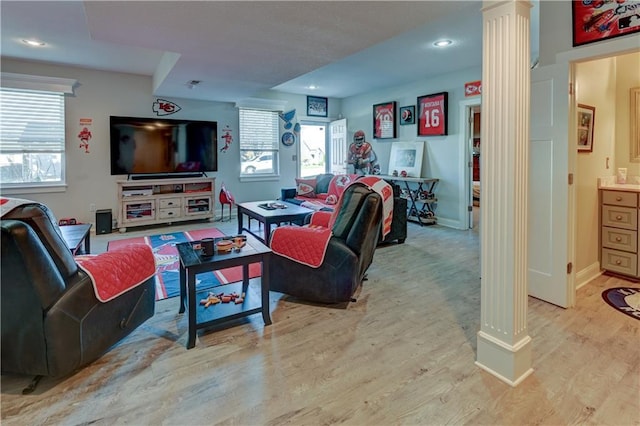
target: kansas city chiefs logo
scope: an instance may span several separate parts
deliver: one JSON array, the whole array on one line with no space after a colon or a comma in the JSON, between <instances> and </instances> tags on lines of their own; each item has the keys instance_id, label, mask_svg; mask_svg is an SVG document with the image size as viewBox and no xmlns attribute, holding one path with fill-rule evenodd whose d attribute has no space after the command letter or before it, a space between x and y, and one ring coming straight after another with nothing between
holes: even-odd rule
<instances>
[{"instance_id":1,"label":"kansas city chiefs logo","mask_svg":"<svg viewBox=\"0 0 640 426\"><path fill-rule=\"evenodd\" d=\"M181 107L174 103L170 101L162 99L157 99L157 101L153 103L152 110L159 116L169 115L177 112L181 110Z\"/></svg>"}]
</instances>

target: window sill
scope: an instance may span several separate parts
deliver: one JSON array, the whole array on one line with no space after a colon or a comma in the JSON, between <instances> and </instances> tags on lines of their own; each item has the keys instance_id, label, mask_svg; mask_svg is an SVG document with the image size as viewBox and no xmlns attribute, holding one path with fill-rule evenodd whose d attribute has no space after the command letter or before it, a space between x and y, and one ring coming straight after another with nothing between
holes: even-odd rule
<instances>
[{"instance_id":1,"label":"window sill","mask_svg":"<svg viewBox=\"0 0 640 426\"><path fill-rule=\"evenodd\" d=\"M65 192L67 188L67 184L51 184L49 185L32 185L10 186L0 186L0 191L4 196L11 195L33 194L38 193L50 193Z\"/></svg>"},{"instance_id":2,"label":"window sill","mask_svg":"<svg viewBox=\"0 0 640 426\"><path fill-rule=\"evenodd\" d=\"M260 175L252 174L250 175L240 175L239 179L241 183L242 182L248 182L269 181L276 181L280 180L280 176L276 174L266 174Z\"/></svg>"}]
</instances>

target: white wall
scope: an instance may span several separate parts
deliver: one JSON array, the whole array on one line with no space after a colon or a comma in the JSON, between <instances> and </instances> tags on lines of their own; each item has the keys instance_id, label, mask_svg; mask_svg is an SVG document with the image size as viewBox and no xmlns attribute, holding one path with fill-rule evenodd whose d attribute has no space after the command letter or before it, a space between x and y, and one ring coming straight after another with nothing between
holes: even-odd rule
<instances>
[{"instance_id":1,"label":"white wall","mask_svg":"<svg viewBox=\"0 0 640 426\"><path fill-rule=\"evenodd\" d=\"M153 117L152 104L157 98L151 95L151 77L120 73L97 71L78 68L39 64L29 62L3 59L2 70L8 72L77 79L78 83L73 95L66 98L66 174L67 188L65 192L11 194L15 196L41 201L49 206L58 217L73 217L83 222L95 222L95 214L89 211L89 204L95 204L97 209L112 209L115 219L117 210L117 190L115 182L127 176L110 176L110 144L109 119L110 115ZM237 141L237 110L229 103L204 102L182 99L168 99L179 105L183 110L166 118L185 118L199 120L217 121L219 130L227 124L234 130L234 136ZM231 174L238 169L239 150L236 142L227 153L219 153L219 172L212 175L227 181L224 177ZM93 135L88 154L80 149L77 137L80 117L93 119L91 130ZM230 190L234 190L234 183L230 179L227 183Z\"/></svg>"},{"instance_id":2,"label":"white wall","mask_svg":"<svg viewBox=\"0 0 640 426\"><path fill-rule=\"evenodd\" d=\"M616 148L615 153L615 168L624 167L628 168L628 175L640 176L640 163L630 161L630 139L631 135L630 130L631 123L630 110L630 89L636 87L640 87L640 53L634 53L616 57L616 118L615 129L616 139L615 144Z\"/></svg>"},{"instance_id":3,"label":"white wall","mask_svg":"<svg viewBox=\"0 0 640 426\"><path fill-rule=\"evenodd\" d=\"M459 161L463 160L466 153L459 143L459 134L464 131L464 126L459 121L459 102L464 100L464 83L481 79L481 69L480 64L478 67L414 82L406 85L398 86L344 99L342 103L342 113L346 117L350 141L354 132L360 129L365 130L366 138L371 143L378 157L382 173L387 175L391 146L393 142L425 142L421 176L441 179L435 191L438 199L436 215L440 224L460 228L466 228L467 217L460 217L460 204L467 201L460 199L465 177L459 174ZM417 124L398 126L398 138L378 140L373 138L373 105L396 100L398 107L417 104L417 97L444 91L448 92L448 135L439 137L417 137Z\"/></svg>"},{"instance_id":4,"label":"white wall","mask_svg":"<svg viewBox=\"0 0 640 426\"><path fill-rule=\"evenodd\" d=\"M40 201L49 206L58 217L73 217L82 222L95 222L95 214L88 209L91 203L98 209L112 209L115 219L118 205L116 181L127 176L110 176L109 119L110 115L153 117L152 104L159 98L152 95L152 78L147 76L90 70L81 68L51 65L2 58L2 71L7 72L77 79L78 84L72 96L66 98L66 171L67 189L63 192L46 192L12 193L8 195ZM234 104L170 98L183 109L165 118L182 118L218 122L218 147L223 146L221 129L227 125L233 130L234 142L226 153L218 153L219 171L209 175L216 177L217 189L222 181L239 202L252 200L275 199L280 195L280 187L295 187L296 165L293 156L297 150L297 144L292 147L281 146L282 152L281 158L280 177L269 181L240 182L239 177L238 114ZM80 117L93 119L89 155L80 149L77 137ZM271 93L263 96L287 101L287 111L294 108L300 116L306 114L306 96ZM328 106L330 117L340 114L340 100L331 99ZM216 198L216 214L220 215L220 206Z\"/></svg>"},{"instance_id":5,"label":"white wall","mask_svg":"<svg viewBox=\"0 0 640 426\"><path fill-rule=\"evenodd\" d=\"M593 152L578 152L576 175L576 219L578 232L576 236L575 266L577 271L582 271L590 267L597 268L599 250L598 241L599 226L598 221L598 201L597 178L602 176L611 175L614 170L615 147L616 135L615 129L616 115L616 58L608 58L576 64L576 99L578 103L595 107L593 147ZM609 165L607 169L607 158Z\"/></svg>"}]
</instances>

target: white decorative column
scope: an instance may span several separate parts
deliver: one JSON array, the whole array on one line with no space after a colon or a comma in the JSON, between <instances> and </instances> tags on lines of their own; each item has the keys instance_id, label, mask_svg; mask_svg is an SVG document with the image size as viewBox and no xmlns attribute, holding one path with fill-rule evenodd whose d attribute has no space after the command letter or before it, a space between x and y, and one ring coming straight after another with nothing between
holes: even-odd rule
<instances>
[{"instance_id":1,"label":"white decorative column","mask_svg":"<svg viewBox=\"0 0 640 426\"><path fill-rule=\"evenodd\" d=\"M481 167L483 185L481 227L481 329L478 333L476 365L515 387L532 372L531 343L527 328L527 217L530 74L529 20L531 3L527 1L485 1L483 5L483 49L481 133L482 145Z\"/></svg>"}]
</instances>

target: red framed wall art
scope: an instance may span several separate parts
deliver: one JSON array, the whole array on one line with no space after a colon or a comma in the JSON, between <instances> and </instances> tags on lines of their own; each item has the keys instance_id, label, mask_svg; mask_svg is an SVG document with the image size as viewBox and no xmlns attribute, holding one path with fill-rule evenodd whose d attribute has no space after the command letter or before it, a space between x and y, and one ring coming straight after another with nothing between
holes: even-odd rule
<instances>
[{"instance_id":1,"label":"red framed wall art","mask_svg":"<svg viewBox=\"0 0 640 426\"><path fill-rule=\"evenodd\" d=\"M640 0L573 0L572 5L573 27L573 47L578 46L625 35L640 32Z\"/></svg>"},{"instance_id":2,"label":"red framed wall art","mask_svg":"<svg viewBox=\"0 0 640 426\"><path fill-rule=\"evenodd\" d=\"M373 105L373 137L377 139L385 139L396 138L397 134L396 121L396 101Z\"/></svg>"},{"instance_id":3,"label":"red framed wall art","mask_svg":"<svg viewBox=\"0 0 640 426\"><path fill-rule=\"evenodd\" d=\"M447 124L448 102L448 92L443 92L422 96L417 98L418 117L417 136L440 136L447 135Z\"/></svg>"}]
</instances>

